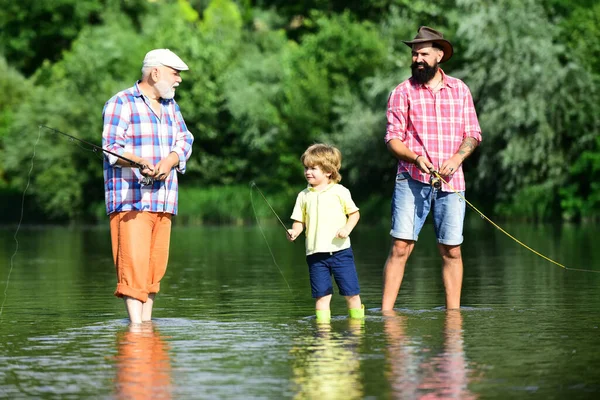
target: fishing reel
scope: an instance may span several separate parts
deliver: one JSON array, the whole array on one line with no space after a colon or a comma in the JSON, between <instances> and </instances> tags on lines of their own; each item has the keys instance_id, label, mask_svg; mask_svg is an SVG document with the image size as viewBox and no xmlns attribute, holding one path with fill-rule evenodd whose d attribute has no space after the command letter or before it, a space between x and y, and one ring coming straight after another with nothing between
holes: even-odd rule
<instances>
[{"instance_id":1,"label":"fishing reel","mask_svg":"<svg viewBox=\"0 0 600 400\"><path fill-rule=\"evenodd\" d=\"M141 186L148 186L153 184L154 183L154 179L150 177L144 176L140 179L139 184L140 182Z\"/></svg>"},{"instance_id":2,"label":"fishing reel","mask_svg":"<svg viewBox=\"0 0 600 400\"><path fill-rule=\"evenodd\" d=\"M430 176L430 185L435 189L440 190L442 185L440 178L436 175L437 173L437 171L432 171L431 175Z\"/></svg>"},{"instance_id":3,"label":"fishing reel","mask_svg":"<svg viewBox=\"0 0 600 400\"><path fill-rule=\"evenodd\" d=\"M148 186L153 184L154 183L154 179L153 178L148 176L142 175L142 178L140 178L139 182L141 186ZM138 167L141 175L141 171L148 168L146 165L139 164L137 165Z\"/></svg>"}]
</instances>

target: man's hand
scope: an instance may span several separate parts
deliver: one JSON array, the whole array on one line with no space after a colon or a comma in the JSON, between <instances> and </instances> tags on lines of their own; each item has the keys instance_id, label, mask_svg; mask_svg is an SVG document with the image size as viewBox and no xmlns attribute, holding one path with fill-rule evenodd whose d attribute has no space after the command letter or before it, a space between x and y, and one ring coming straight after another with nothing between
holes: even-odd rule
<instances>
[{"instance_id":1,"label":"man's hand","mask_svg":"<svg viewBox=\"0 0 600 400\"><path fill-rule=\"evenodd\" d=\"M461 144L457 153L443 163L440 169L439 174L443 176L449 176L456 172L464 161L475 149L479 144L478 140L472 137L466 137Z\"/></svg>"},{"instance_id":2,"label":"man's hand","mask_svg":"<svg viewBox=\"0 0 600 400\"><path fill-rule=\"evenodd\" d=\"M153 178L156 180L164 181L169 175L171 170L166 159L163 159L156 164L154 171Z\"/></svg>"},{"instance_id":3,"label":"man's hand","mask_svg":"<svg viewBox=\"0 0 600 400\"><path fill-rule=\"evenodd\" d=\"M138 164L140 164L144 167L140 168L139 169L141 174L146 177L153 177L153 176L155 172L155 166L151 163L149 162L145 159L141 158L140 160L139 158Z\"/></svg>"},{"instance_id":4,"label":"man's hand","mask_svg":"<svg viewBox=\"0 0 600 400\"><path fill-rule=\"evenodd\" d=\"M430 173L434 171L434 167L433 164L424 156L420 155L415 158L414 163L417 167L420 170L425 173Z\"/></svg>"},{"instance_id":5,"label":"man's hand","mask_svg":"<svg viewBox=\"0 0 600 400\"><path fill-rule=\"evenodd\" d=\"M179 163L179 159L177 154L175 152L171 152L167 157L159 161L154 168L154 172L153 179L163 181L167 179L170 174L172 169Z\"/></svg>"},{"instance_id":6,"label":"man's hand","mask_svg":"<svg viewBox=\"0 0 600 400\"><path fill-rule=\"evenodd\" d=\"M460 155L456 154L449 159L443 162L439 172L440 175L445 176L449 176L453 174L457 171L461 164L463 160L463 159Z\"/></svg>"}]
</instances>

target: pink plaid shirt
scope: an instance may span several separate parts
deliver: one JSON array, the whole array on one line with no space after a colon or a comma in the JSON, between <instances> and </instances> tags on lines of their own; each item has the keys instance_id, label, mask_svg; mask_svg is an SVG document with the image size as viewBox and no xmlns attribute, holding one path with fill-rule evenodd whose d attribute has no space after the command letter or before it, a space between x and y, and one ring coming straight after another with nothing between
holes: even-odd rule
<instances>
[{"instance_id":1,"label":"pink plaid shirt","mask_svg":"<svg viewBox=\"0 0 600 400\"><path fill-rule=\"evenodd\" d=\"M139 183L142 177L138 169L116 165L117 157L105 153L104 169L105 195L107 214L115 212L135 210L139 211L162 212L177 214L178 192L177 172L185 173L186 163L192 152L193 135L188 131L176 100L161 100L161 117L157 116L149 105L149 99L142 94L137 83L133 87L118 93L106 102L103 112L104 125L102 142L103 148L119 155L128 152L144 158L155 165L174 151L179 157L179 165L171 171L166 181L156 181L150 185L143 186Z\"/></svg>"},{"instance_id":2,"label":"pink plaid shirt","mask_svg":"<svg viewBox=\"0 0 600 400\"><path fill-rule=\"evenodd\" d=\"M385 138L386 143L393 139L398 139L414 152L428 159L438 170L444 161L452 157L457 151L465 138L472 137L481 142L481 131L470 91L466 84L460 80L446 75L440 68L443 78L443 84L440 90L435 94L424 85L413 83L412 79L405 80L393 90L388 99L387 118L387 128ZM399 160L397 173L408 172L412 178L421 182L429 183L430 174L422 173L414 163ZM445 178L455 190L465 191L464 173L461 165L453 175ZM452 191L447 185L443 184L442 191Z\"/></svg>"}]
</instances>

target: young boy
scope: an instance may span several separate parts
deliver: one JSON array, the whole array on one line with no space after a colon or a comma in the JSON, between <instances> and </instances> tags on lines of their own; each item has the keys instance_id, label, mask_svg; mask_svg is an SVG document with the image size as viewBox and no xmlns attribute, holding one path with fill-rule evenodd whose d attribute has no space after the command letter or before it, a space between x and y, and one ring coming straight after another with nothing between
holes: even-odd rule
<instances>
[{"instance_id":1,"label":"young boy","mask_svg":"<svg viewBox=\"0 0 600 400\"><path fill-rule=\"evenodd\" d=\"M359 296L360 290L349 236L359 219L359 213L348 189L338 183L341 179L339 172L341 165L341 153L337 148L323 144L314 144L305 151L301 158L304 168L304 174L309 186L298 194L295 206L291 218L293 222L292 229L288 229L288 239L294 241L305 228L307 261L309 268L312 296L316 301L316 314L318 322L329 322L331 317L330 303L333 292L331 277L332 274L341 294L345 297L351 318L364 318L364 309Z\"/></svg>"}]
</instances>

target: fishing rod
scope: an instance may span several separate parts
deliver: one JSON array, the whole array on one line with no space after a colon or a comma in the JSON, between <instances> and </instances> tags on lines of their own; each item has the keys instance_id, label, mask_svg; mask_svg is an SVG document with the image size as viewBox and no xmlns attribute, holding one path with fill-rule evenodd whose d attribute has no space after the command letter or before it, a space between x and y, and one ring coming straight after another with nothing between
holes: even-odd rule
<instances>
[{"instance_id":1,"label":"fishing rod","mask_svg":"<svg viewBox=\"0 0 600 400\"><path fill-rule=\"evenodd\" d=\"M569 268L558 262L544 255L530 247L506 231L479 210L472 204L458 191L447 181L440 175L438 171L434 169L430 171L430 184L435 188L439 190L442 182L445 184L456 194L483 219L487 221L504 234L523 247L542 258L566 270L586 272L600 273L600 271L587 269ZM432 161L426 148L421 140L419 140L426 155L429 160Z\"/></svg>"},{"instance_id":2,"label":"fishing rod","mask_svg":"<svg viewBox=\"0 0 600 400\"><path fill-rule=\"evenodd\" d=\"M284 223L282 221L278 215L268 201L256 184L253 180L250 183L251 188L255 188L264 200L265 202L271 210L276 217L279 222L283 227L285 230L287 236L291 238L291 234L289 233L288 229Z\"/></svg>"},{"instance_id":3,"label":"fishing rod","mask_svg":"<svg viewBox=\"0 0 600 400\"><path fill-rule=\"evenodd\" d=\"M544 255L530 247L513 236L502 228L479 210L472 204L458 191L436 171L430 172L439 180L440 180L444 183L455 193L468 205L485 220L492 224L492 225L514 241L528 250L542 258L566 270L585 272L600 273L600 271L596 270L573 268L569 268L558 262Z\"/></svg>"},{"instance_id":4,"label":"fishing rod","mask_svg":"<svg viewBox=\"0 0 600 400\"><path fill-rule=\"evenodd\" d=\"M65 136L73 140L80 142L86 145L91 147L95 151L100 151L114 156L124 161L128 162L131 166L136 167L141 170L148 169L147 165L136 162L128 158L105 149L94 144L71 135L54 128L45 125L41 125L38 127L47 129L54 132ZM143 185L150 185L155 181L150 177L144 176L140 183Z\"/></svg>"}]
</instances>

